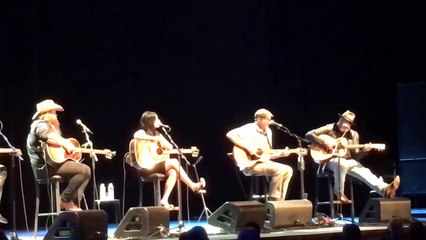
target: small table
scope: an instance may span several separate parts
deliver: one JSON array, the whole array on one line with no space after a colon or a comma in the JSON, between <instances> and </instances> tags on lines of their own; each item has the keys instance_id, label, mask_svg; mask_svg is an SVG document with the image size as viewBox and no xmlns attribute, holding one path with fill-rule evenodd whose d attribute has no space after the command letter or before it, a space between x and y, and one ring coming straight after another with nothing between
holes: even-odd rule
<instances>
[{"instance_id":1,"label":"small table","mask_svg":"<svg viewBox=\"0 0 426 240\"><path fill-rule=\"evenodd\" d=\"M116 224L120 223L121 219L121 218L120 199L113 199L109 200L95 200L96 206L97 209L101 209L101 205L105 204L106 205L113 205L115 214L115 222Z\"/></svg>"}]
</instances>

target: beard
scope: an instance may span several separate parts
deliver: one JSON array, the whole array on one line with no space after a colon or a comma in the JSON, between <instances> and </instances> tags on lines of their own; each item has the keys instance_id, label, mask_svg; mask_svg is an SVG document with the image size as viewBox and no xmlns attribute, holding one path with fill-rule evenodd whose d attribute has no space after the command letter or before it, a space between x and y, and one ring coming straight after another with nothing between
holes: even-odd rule
<instances>
[{"instance_id":1,"label":"beard","mask_svg":"<svg viewBox=\"0 0 426 240\"><path fill-rule=\"evenodd\" d=\"M53 119L49 119L49 121L52 125L58 134L61 135L60 124L57 118L51 118Z\"/></svg>"}]
</instances>

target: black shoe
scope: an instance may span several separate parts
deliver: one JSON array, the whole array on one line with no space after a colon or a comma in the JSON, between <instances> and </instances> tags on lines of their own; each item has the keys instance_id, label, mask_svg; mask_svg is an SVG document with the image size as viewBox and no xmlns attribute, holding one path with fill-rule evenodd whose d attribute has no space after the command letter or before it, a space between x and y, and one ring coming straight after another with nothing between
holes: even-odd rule
<instances>
[{"instance_id":1,"label":"black shoe","mask_svg":"<svg viewBox=\"0 0 426 240\"><path fill-rule=\"evenodd\" d=\"M9 223L7 222L9 221L0 214L0 223L5 224Z\"/></svg>"}]
</instances>

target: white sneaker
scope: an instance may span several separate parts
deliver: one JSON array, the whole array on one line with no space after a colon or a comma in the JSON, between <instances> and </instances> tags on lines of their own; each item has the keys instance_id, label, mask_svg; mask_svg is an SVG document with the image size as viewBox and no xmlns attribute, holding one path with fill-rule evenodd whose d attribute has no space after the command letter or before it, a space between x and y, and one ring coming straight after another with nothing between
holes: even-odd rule
<instances>
[{"instance_id":1,"label":"white sneaker","mask_svg":"<svg viewBox=\"0 0 426 240\"><path fill-rule=\"evenodd\" d=\"M7 222L9 221L0 214L0 223L5 224L9 223Z\"/></svg>"}]
</instances>

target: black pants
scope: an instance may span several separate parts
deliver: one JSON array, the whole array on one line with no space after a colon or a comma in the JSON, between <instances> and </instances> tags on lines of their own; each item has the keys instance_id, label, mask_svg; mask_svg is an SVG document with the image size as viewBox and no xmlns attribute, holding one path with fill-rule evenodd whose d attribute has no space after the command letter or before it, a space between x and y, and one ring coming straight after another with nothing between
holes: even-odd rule
<instances>
[{"instance_id":1,"label":"black pants","mask_svg":"<svg viewBox=\"0 0 426 240\"><path fill-rule=\"evenodd\" d=\"M68 202L72 201L79 206L80 201L82 198L85 189L91 177L91 172L90 167L82 163L71 160L68 160L61 164L57 169L56 174L61 176L64 180L68 182L68 186L64 190L61 195L61 201Z\"/></svg>"}]
</instances>

